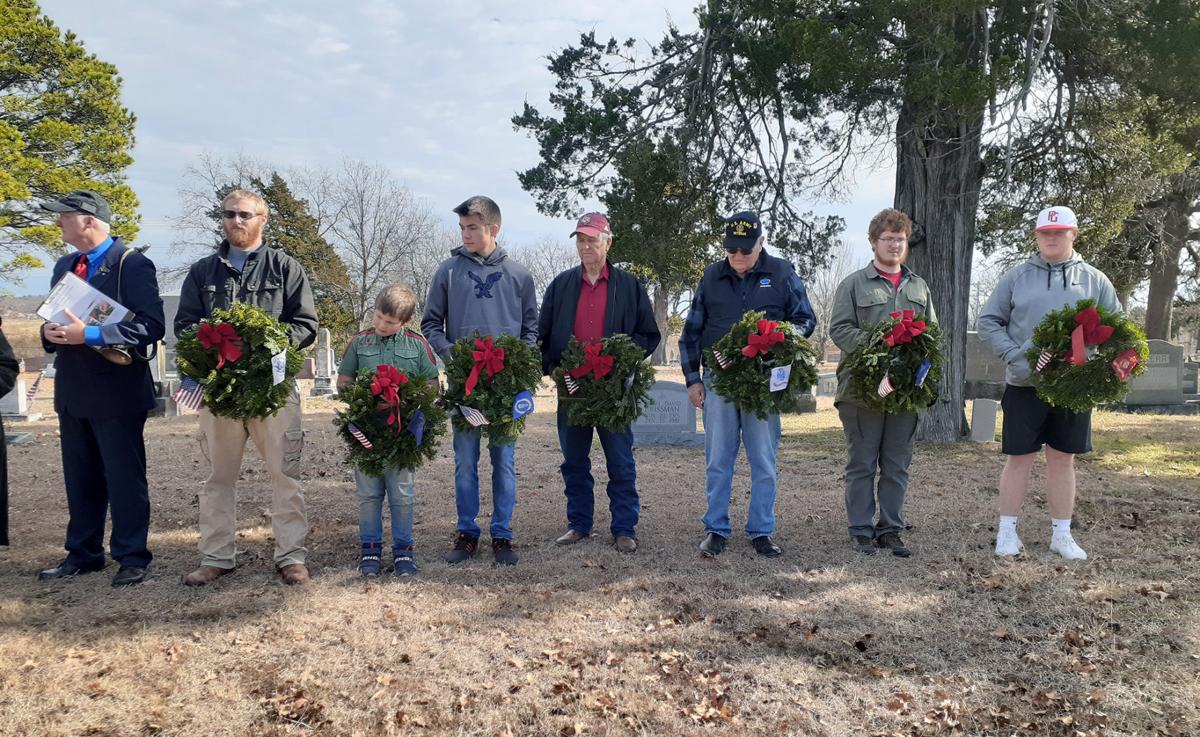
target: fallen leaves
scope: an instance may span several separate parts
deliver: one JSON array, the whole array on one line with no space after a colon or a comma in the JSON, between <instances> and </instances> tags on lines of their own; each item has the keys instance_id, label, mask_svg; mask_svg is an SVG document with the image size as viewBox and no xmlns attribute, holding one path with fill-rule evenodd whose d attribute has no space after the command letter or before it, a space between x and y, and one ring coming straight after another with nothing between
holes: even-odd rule
<instances>
[{"instance_id":1,"label":"fallen leaves","mask_svg":"<svg viewBox=\"0 0 1200 737\"><path fill-rule=\"evenodd\" d=\"M291 723L313 728L328 723L324 705L306 696L302 689L286 688L283 693L276 692L261 699L260 705L269 720L284 723Z\"/></svg>"}]
</instances>

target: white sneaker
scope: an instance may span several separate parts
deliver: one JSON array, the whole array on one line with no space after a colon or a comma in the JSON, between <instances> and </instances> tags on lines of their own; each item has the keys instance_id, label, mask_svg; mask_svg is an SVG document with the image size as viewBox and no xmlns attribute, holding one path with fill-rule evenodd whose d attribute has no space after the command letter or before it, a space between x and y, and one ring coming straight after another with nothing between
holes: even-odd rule
<instances>
[{"instance_id":1,"label":"white sneaker","mask_svg":"<svg viewBox=\"0 0 1200 737\"><path fill-rule=\"evenodd\" d=\"M1068 532L1053 534L1050 544L1050 550L1066 560L1086 560L1088 556L1086 552L1075 542L1071 534Z\"/></svg>"},{"instance_id":2,"label":"white sneaker","mask_svg":"<svg viewBox=\"0 0 1200 737\"><path fill-rule=\"evenodd\" d=\"M1015 530L1013 531L1002 531L998 533L995 548L995 555L1003 557L1019 555L1022 551L1023 545Z\"/></svg>"}]
</instances>

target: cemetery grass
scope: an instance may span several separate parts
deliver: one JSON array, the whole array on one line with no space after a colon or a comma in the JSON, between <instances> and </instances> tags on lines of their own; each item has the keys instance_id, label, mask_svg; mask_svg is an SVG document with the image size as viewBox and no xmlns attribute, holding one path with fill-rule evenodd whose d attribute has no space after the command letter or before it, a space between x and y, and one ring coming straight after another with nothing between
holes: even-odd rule
<instances>
[{"instance_id":1,"label":"cemetery grass","mask_svg":"<svg viewBox=\"0 0 1200 737\"><path fill-rule=\"evenodd\" d=\"M187 589L178 578L197 564L196 490L206 474L194 418L150 421L147 434L153 504L153 577L137 589L111 590L114 569L72 580L40 584L34 573L59 560L66 513L53 423L36 423L37 443L9 449L14 546L0 549L0 735L829 735L1197 735L1200 645L1194 528L1200 506L1196 418L1101 414L1095 419L1097 453L1079 462L1078 538L1093 558L1070 566L1051 556L1039 468L1020 526L1028 553L1013 562L993 559L996 484L1003 457L994 445L917 446L908 509L914 558L861 557L848 546L842 497L843 440L834 411L786 418L780 455L779 560L758 559L740 533L716 561L698 557L705 476L701 449L638 450L643 505L639 552L623 557L608 545L602 454L594 455L599 491L595 537L565 550L551 543L566 528L552 410L544 401L518 446L517 568L493 569L485 536L479 558L454 569L439 561L454 532L452 462L447 452L417 474L416 536L420 578L367 583L356 574L356 501L328 404L308 409L303 474L309 502L311 586L286 589L272 576L268 482L249 448L239 495L240 569L204 590ZM732 510L735 531L744 524L750 474L743 461L737 469Z\"/></svg>"}]
</instances>

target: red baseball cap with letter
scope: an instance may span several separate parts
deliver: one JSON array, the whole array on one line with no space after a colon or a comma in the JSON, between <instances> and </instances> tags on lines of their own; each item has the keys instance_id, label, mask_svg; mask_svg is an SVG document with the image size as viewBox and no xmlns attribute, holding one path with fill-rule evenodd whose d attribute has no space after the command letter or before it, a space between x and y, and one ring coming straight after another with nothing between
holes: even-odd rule
<instances>
[{"instance_id":1,"label":"red baseball cap with letter","mask_svg":"<svg viewBox=\"0 0 1200 737\"><path fill-rule=\"evenodd\" d=\"M1062 206L1053 206L1042 210L1038 215L1034 232L1038 231L1077 228L1078 226L1076 215L1070 208Z\"/></svg>"},{"instance_id":2,"label":"red baseball cap with letter","mask_svg":"<svg viewBox=\"0 0 1200 737\"><path fill-rule=\"evenodd\" d=\"M611 228L607 217L601 213L592 212L585 214L578 219L576 228L568 237L573 237L578 234L582 234L593 237L597 237L603 234L611 236L612 234Z\"/></svg>"}]
</instances>

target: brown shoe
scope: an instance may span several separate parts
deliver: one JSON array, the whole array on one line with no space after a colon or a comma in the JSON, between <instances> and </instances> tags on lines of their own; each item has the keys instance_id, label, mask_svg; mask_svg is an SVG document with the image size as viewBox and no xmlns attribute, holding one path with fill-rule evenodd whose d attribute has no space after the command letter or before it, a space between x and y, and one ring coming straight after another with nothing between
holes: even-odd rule
<instances>
[{"instance_id":1,"label":"brown shoe","mask_svg":"<svg viewBox=\"0 0 1200 737\"><path fill-rule=\"evenodd\" d=\"M556 545L565 546L574 544L589 537L589 536L572 529L568 529L568 531L554 541Z\"/></svg>"},{"instance_id":2,"label":"brown shoe","mask_svg":"<svg viewBox=\"0 0 1200 737\"><path fill-rule=\"evenodd\" d=\"M288 585L298 585L307 583L310 578L307 567L302 563L290 563L279 568L279 573L284 583Z\"/></svg>"},{"instance_id":3,"label":"brown shoe","mask_svg":"<svg viewBox=\"0 0 1200 737\"><path fill-rule=\"evenodd\" d=\"M181 578L184 585L196 587L207 585L220 577L233 572L232 568L228 569L209 565L202 565Z\"/></svg>"},{"instance_id":4,"label":"brown shoe","mask_svg":"<svg viewBox=\"0 0 1200 737\"><path fill-rule=\"evenodd\" d=\"M621 535L614 538L614 546L618 552L625 553L632 553L636 551L637 547L637 542L635 538Z\"/></svg>"}]
</instances>

